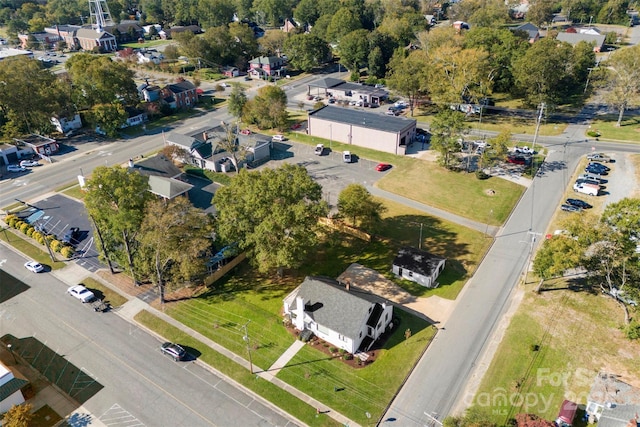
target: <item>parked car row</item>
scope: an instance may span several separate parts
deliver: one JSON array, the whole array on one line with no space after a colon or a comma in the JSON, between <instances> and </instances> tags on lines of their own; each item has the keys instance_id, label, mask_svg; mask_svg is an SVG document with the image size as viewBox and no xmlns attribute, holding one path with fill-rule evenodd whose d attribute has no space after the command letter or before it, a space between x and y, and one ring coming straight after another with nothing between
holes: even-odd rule
<instances>
[{"instance_id":1,"label":"parked car row","mask_svg":"<svg viewBox=\"0 0 640 427\"><path fill-rule=\"evenodd\" d=\"M586 156L590 162L585 168L585 173L579 175L573 186L574 192L585 194L591 196L598 196L604 184L608 181L602 177L609 173L610 168L602 163L609 163L613 161L610 157L602 153L593 153ZM561 205L562 210L575 212L567 206L577 207L581 210L585 208L576 204Z\"/></svg>"}]
</instances>

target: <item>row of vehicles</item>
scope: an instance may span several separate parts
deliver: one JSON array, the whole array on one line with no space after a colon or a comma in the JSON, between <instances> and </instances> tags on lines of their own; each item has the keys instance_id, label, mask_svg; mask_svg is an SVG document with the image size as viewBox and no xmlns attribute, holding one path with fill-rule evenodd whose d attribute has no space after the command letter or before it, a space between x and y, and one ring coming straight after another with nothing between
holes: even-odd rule
<instances>
[{"instance_id":1,"label":"row of vehicles","mask_svg":"<svg viewBox=\"0 0 640 427\"><path fill-rule=\"evenodd\" d=\"M595 196L599 195L602 185L606 180L604 176L608 175L611 168L599 162L611 163L611 158L601 153L594 153L587 156L587 157L591 162L585 167L585 173L581 174L576 181L573 186L574 191L591 196Z\"/></svg>"}]
</instances>

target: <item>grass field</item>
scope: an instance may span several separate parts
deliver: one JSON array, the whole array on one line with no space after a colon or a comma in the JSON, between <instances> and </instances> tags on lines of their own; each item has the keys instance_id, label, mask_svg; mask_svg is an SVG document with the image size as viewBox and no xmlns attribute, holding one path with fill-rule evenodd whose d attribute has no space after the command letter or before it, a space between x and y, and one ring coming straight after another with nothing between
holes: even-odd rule
<instances>
[{"instance_id":1,"label":"grass field","mask_svg":"<svg viewBox=\"0 0 640 427\"><path fill-rule=\"evenodd\" d=\"M105 302L108 302L111 307L116 308L122 305L127 302L127 299L118 293L114 291L110 288L104 285L98 281L90 277L87 277L80 283L92 291L96 297L101 299Z\"/></svg>"},{"instance_id":2,"label":"grass field","mask_svg":"<svg viewBox=\"0 0 640 427\"><path fill-rule=\"evenodd\" d=\"M601 134L600 139L605 140L614 140L634 142L636 143L640 142L640 116L626 117L622 122L620 127L616 127L617 120L617 116L611 115L603 119L594 120L591 127L595 130L598 130Z\"/></svg>"},{"instance_id":3,"label":"grass field","mask_svg":"<svg viewBox=\"0 0 640 427\"><path fill-rule=\"evenodd\" d=\"M566 398L584 405L595 375L601 371L619 374L623 380L639 386L640 368L637 361L640 356L640 343L628 341L620 329L623 322L623 312L613 300L598 293L583 289L579 281L560 280L546 284L543 292L539 295L526 288L524 298L507 331L489 368L485 374L480 388L475 398L475 404L488 413L498 425L505 425L507 420L522 412L534 413L548 420L555 419L562 400ZM510 401L518 403L511 406Z\"/></svg>"},{"instance_id":4,"label":"grass field","mask_svg":"<svg viewBox=\"0 0 640 427\"><path fill-rule=\"evenodd\" d=\"M47 251L45 246L34 243L24 235L15 229L9 228L0 232L0 240L4 241L22 253L28 258L36 261L40 263L44 266L49 266L53 271L65 267L68 261L61 261L65 258L58 253L53 253L57 261L53 262Z\"/></svg>"},{"instance_id":5,"label":"grass field","mask_svg":"<svg viewBox=\"0 0 640 427\"><path fill-rule=\"evenodd\" d=\"M444 210L461 216L492 225L499 225L504 222L526 188L512 182L495 177L485 180L478 180L474 174L450 171L432 162L416 160L405 162L401 168L396 168L376 183L380 188Z\"/></svg>"}]
</instances>

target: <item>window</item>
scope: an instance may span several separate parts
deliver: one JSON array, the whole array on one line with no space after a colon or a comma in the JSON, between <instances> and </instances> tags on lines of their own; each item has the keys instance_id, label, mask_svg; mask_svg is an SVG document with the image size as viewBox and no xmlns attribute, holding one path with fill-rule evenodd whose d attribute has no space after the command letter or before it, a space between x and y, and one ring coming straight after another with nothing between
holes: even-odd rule
<instances>
[{"instance_id":1,"label":"window","mask_svg":"<svg viewBox=\"0 0 640 427\"><path fill-rule=\"evenodd\" d=\"M412 271L408 271L408 275L409 277L413 277L413 272Z\"/></svg>"},{"instance_id":2,"label":"window","mask_svg":"<svg viewBox=\"0 0 640 427\"><path fill-rule=\"evenodd\" d=\"M346 341L345 337L341 334L339 334L338 337L339 340L343 342L347 342Z\"/></svg>"}]
</instances>

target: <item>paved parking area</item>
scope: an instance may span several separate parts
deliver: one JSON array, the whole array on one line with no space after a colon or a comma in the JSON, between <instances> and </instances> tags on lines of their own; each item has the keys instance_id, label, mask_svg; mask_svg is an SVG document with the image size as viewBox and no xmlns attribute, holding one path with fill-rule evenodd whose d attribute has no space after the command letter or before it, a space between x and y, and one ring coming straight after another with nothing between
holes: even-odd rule
<instances>
[{"instance_id":1,"label":"paved parking area","mask_svg":"<svg viewBox=\"0 0 640 427\"><path fill-rule=\"evenodd\" d=\"M387 173L375 171L375 167L379 162L360 158L352 154L352 163L343 163L342 152L333 151L330 147L325 146L324 154L320 156L314 154L314 146L286 141L282 143L274 143L274 149L272 153L272 160L258 168L271 167L277 167L283 163L297 164L305 167L312 178L322 186L325 199L332 208L336 207L339 194L348 184L357 183L365 186L370 186Z\"/></svg>"}]
</instances>

